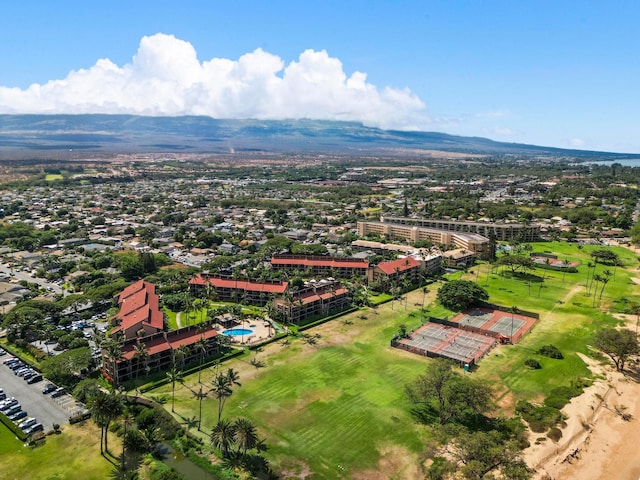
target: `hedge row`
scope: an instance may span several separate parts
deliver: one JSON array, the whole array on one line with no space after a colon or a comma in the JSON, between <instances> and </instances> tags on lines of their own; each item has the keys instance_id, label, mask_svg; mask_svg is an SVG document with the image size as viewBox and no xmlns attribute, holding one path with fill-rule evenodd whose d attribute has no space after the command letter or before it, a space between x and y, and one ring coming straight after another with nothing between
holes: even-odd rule
<instances>
[{"instance_id":1,"label":"hedge row","mask_svg":"<svg viewBox=\"0 0 640 480\"><path fill-rule=\"evenodd\" d=\"M19 440L23 442L27 439L27 435L20 429L19 429L17 425L12 422L4 413L0 412L0 421L10 430L14 433Z\"/></svg>"}]
</instances>

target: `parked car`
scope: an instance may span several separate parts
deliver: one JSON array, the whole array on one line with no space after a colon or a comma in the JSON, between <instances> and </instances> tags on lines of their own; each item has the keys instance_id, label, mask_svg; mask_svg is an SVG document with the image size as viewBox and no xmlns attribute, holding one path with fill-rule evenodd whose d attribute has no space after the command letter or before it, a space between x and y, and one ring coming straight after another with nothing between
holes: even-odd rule
<instances>
[{"instance_id":1,"label":"parked car","mask_svg":"<svg viewBox=\"0 0 640 480\"><path fill-rule=\"evenodd\" d=\"M9 407L8 409L4 410L4 414L8 417L18 412L23 409L19 403L16 403L16 404Z\"/></svg>"},{"instance_id":2,"label":"parked car","mask_svg":"<svg viewBox=\"0 0 640 480\"><path fill-rule=\"evenodd\" d=\"M9 416L9 419L14 422L16 422L26 417L27 416L27 412L23 410L20 410L20 411Z\"/></svg>"},{"instance_id":3,"label":"parked car","mask_svg":"<svg viewBox=\"0 0 640 480\"><path fill-rule=\"evenodd\" d=\"M1 348L0 349L0 356L2 356L6 354L7 353L6 350L5 350Z\"/></svg>"},{"instance_id":4,"label":"parked car","mask_svg":"<svg viewBox=\"0 0 640 480\"><path fill-rule=\"evenodd\" d=\"M31 370L27 372L22 376L25 381L29 380L31 378L36 375L38 375L38 372L32 369L29 369Z\"/></svg>"},{"instance_id":5,"label":"parked car","mask_svg":"<svg viewBox=\"0 0 640 480\"><path fill-rule=\"evenodd\" d=\"M2 401L6 399L6 395L3 391L3 393L0 393L0 401Z\"/></svg>"},{"instance_id":6,"label":"parked car","mask_svg":"<svg viewBox=\"0 0 640 480\"><path fill-rule=\"evenodd\" d=\"M57 398L65 394L66 393L64 388L60 387L58 387L50 394L51 398Z\"/></svg>"},{"instance_id":7,"label":"parked car","mask_svg":"<svg viewBox=\"0 0 640 480\"><path fill-rule=\"evenodd\" d=\"M19 424L18 426L21 430L25 430L25 429L30 427L35 424L38 423L36 419L34 417L30 417Z\"/></svg>"},{"instance_id":8,"label":"parked car","mask_svg":"<svg viewBox=\"0 0 640 480\"><path fill-rule=\"evenodd\" d=\"M57 386L51 383L47 383L49 384L46 384L42 391L43 394L48 394L52 392L58 388Z\"/></svg>"},{"instance_id":9,"label":"parked car","mask_svg":"<svg viewBox=\"0 0 640 480\"><path fill-rule=\"evenodd\" d=\"M5 359L4 359L2 363L5 365L7 365L11 363L16 360L18 360L14 357L9 357Z\"/></svg>"},{"instance_id":10,"label":"parked car","mask_svg":"<svg viewBox=\"0 0 640 480\"><path fill-rule=\"evenodd\" d=\"M37 383L43 380L43 376L40 374L36 374L28 379L27 382L28 384L32 384Z\"/></svg>"},{"instance_id":11,"label":"parked car","mask_svg":"<svg viewBox=\"0 0 640 480\"><path fill-rule=\"evenodd\" d=\"M21 369L20 369L15 372L14 372L17 376L22 377L23 377L30 372L33 371L30 367L25 367Z\"/></svg>"},{"instance_id":12,"label":"parked car","mask_svg":"<svg viewBox=\"0 0 640 480\"><path fill-rule=\"evenodd\" d=\"M25 434L30 435L38 431L42 431L44 429L42 424L41 423L37 423L29 427L25 430L23 430Z\"/></svg>"},{"instance_id":13,"label":"parked car","mask_svg":"<svg viewBox=\"0 0 640 480\"><path fill-rule=\"evenodd\" d=\"M18 404L18 400L13 397L11 397L1 402L0 407L0 411L5 411L17 404Z\"/></svg>"}]
</instances>

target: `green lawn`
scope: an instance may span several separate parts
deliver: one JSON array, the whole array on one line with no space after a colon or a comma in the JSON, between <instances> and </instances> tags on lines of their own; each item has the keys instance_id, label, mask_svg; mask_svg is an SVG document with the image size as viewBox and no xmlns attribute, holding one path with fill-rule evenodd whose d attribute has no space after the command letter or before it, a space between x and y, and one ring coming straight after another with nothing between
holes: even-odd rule
<instances>
[{"instance_id":1,"label":"green lawn","mask_svg":"<svg viewBox=\"0 0 640 480\"><path fill-rule=\"evenodd\" d=\"M264 351L225 363L224 367L240 370L242 387L238 387L225 408L224 417L244 416L253 420L269 446L268 457L279 469L294 470L306 464L316 476L306 478L341 478L345 473L375 468L383 455L390 455L391 448L405 464L413 466L424 445L427 430L413 421L403 391L404 386L426 367L428 360L389 347L390 340L401 322L413 328L420 324L419 312L404 310L404 303L395 302L394 310L387 304L377 308L360 310L350 315L352 323L346 324L337 320L308 331L322 335L317 345L311 347L298 338L285 348L278 343L266 347ZM184 379L187 386L176 386L176 411L185 418L198 416L198 405L192 392L198 390L197 374ZM217 403L214 398L203 401L203 429L209 432L217 420ZM171 403L171 386L167 385L149 393L154 397L166 397ZM266 368L257 370L248 363L253 355L266 362ZM212 374L210 370L202 374L205 384L209 384ZM414 304L423 295L416 292L412 297ZM402 472L394 472L401 478Z\"/></svg>"},{"instance_id":2,"label":"green lawn","mask_svg":"<svg viewBox=\"0 0 640 480\"><path fill-rule=\"evenodd\" d=\"M63 178L64 178L62 174L47 174L45 178L46 181L52 181L63 180Z\"/></svg>"},{"instance_id":3,"label":"green lawn","mask_svg":"<svg viewBox=\"0 0 640 480\"><path fill-rule=\"evenodd\" d=\"M288 347L273 343L257 353L249 352L224 364L224 368L233 368L240 372L242 386L237 388L225 407L224 418L243 416L253 420L269 446L267 457L278 470L299 473L307 468L313 473L305 478L344 478L345 474L366 477L366 471L380 471L382 465L398 462L386 473L389 478L409 478L408 469L417 465L429 434L428 429L416 423L409 413L410 408L403 394L403 386L427 368L430 360L390 348L389 341L402 322L411 330L420 325L422 292L420 288L404 299L361 310L304 332L321 335L317 345L306 345L301 338L292 340ZM563 258L582 262L575 274L537 270L531 282L495 271L486 281L489 265L474 266L463 278L477 281L489 291L490 302L540 313L540 320L518 345L497 347L482 361L474 375L491 380L496 387L506 414L511 414L513 406L518 399L543 399L553 388L591 375L577 353L589 353L588 345L596 329L616 323L607 310L620 307L619 298L636 298L638 288L630 279L638 262L632 251L616 249L628 271L618 266L615 277L606 286L601 300L586 296L586 266L592 248L560 243L534 244L534 250L554 252ZM176 388L176 412L185 419L198 415L198 404L192 392L198 390L197 375L192 375ZM454 314L434 302L439 284L431 284L428 289L425 315L443 317ZM203 430L208 433L217 420L217 402L212 398L203 401ZM539 356L535 351L544 344L554 344L564 353L564 361ZM167 385L149 393L153 397L165 397L171 403L171 386ZM540 371L529 370L523 365L526 358L536 358L544 366ZM249 362L253 356L266 364L266 368L256 369ZM208 385L213 375L211 368L203 373L203 382ZM598 266L598 273L610 267ZM537 289L543 276L543 288Z\"/></svg>"},{"instance_id":4,"label":"green lawn","mask_svg":"<svg viewBox=\"0 0 640 480\"><path fill-rule=\"evenodd\" d=\"M109 478L114 466L107 458L117 463L112 457L102 457L99 450L100 434L99 429L92 423L88 422L84 425L65 426L61 434L47 436L45 444L37 447L25 447L21 442L7 442L4 428L0 433L1 477L8 480L35 479L64 479L81 478L85 480L101 480ZM120 452L121 445L115 434L110 434L109 439L110 452Z\"/></svg>"}]
</instances>

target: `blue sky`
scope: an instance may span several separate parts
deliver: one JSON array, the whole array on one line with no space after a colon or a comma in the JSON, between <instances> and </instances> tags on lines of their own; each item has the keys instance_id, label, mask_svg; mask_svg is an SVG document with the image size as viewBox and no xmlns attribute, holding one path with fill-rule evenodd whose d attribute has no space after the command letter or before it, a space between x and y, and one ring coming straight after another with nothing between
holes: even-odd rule
<instances>
[{"instance_id":1,"label":"blue sky","mask_svg":"<svg viewBox=\"0 0 640 480\"><path fill-rule=\"evenodd\" d=\"M640 3L629 1L507 1L479 0L369 1L351 0L314 2L306 1L117 1L106 2L25 0L4 3L0 17L0 113L73 113L90 112L158 114L203 114L221 117L286 118L299 117L357 120L381 128L417 129L542 145L640 153L640 43L636 33L640 15Z\"/></svg>"}]
</instances>

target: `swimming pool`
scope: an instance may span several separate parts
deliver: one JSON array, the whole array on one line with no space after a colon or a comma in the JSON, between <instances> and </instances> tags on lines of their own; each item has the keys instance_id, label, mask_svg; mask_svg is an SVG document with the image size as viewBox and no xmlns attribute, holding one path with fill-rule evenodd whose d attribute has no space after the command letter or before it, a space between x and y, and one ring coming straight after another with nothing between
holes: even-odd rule
<instances>
[{"instance_id":1,"label":"swimming pool","mask_svg":"<svg viewBox=\"0 0 640 480\"><path fill-rule=\"evenodd\" d=\"M233 329L225 330L222 332L224 335L233 336L244 336L249 335L253 333L253 330L240 328L235 328Z\"/></svg>"}]
</instances>

